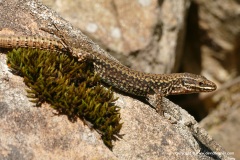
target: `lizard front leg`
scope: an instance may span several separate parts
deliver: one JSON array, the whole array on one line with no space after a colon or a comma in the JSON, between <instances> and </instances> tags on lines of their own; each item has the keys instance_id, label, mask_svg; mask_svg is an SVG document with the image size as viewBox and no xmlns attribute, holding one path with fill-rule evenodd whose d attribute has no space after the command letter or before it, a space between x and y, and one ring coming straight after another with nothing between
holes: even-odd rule
<instances>
[{"instance_id":1,"label":"lizard front leg","mask_svg":"<svg viewBox=\"0 0 240 160\"><path fill-rule=\"evenodd\" d=\"M162 99L163 95L162 93L154 92L155 93L147 94L148 102L153 106L154 106L158 114L159 113L162 117L164 114Z\"/></svg>"},{"instance_id":2,"label":"lizard front leg","mask_svg":"<svg viewBox=\"0 0 240 160\"><path fill-rule=\"evenodd\" d=\"M177 122L177 121L174 117L174 116L168 114L164 114L165 112L164 106L168 104L164 103L163 98L163 97L167 95L165 94L164 94L158 90L155 90L154 92L150 94L151 93L147 94L148 101L151 105L155 107L157 113L162 116L166 118L171 124L176 124ZM166 92L171 90L169 89Z\"/></svg>"}]
</instances>

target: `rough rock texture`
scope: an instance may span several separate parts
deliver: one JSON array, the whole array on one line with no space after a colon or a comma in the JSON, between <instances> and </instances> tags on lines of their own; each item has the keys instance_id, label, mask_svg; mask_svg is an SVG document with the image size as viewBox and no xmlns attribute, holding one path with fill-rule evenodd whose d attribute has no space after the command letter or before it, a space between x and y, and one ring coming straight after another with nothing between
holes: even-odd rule
<instances>
[{"instance_id":1,"label":"rough rock texture","mask_svg":"<svg viewBox=\"0 0 240 160\"><path fill-rule=\"evenodd\" d=\"M134 1L124 0L103 0L92 2L91 0L63 1L43 0L43 2L55 10L74 25L81 29L81 30L104 48L111 51L121 62L130 66L135 69L142 71L154 73L170 73L178 69L183 49L185 30L185 22L190 1L188 0L180 0L176 1L172 0L151 0L138 0Z\"/></svg>"},{"instance_id":2,"label":"rough rock texture","mask_svg":"<svg viewBox=\"0 0 240 160\"><path fill-rule=\"evenodd\" d=\"M70 122L66 116L57 116L55 111L46 104L40 107L34 107L35 105L29 101L29 100L26 96L25 85L22 78L11 74L6 64L4 64L6 55L0 55L1 63L0 70L0 136L0 159L4 160L15 159L21 160L34 159L85 159L90 157L92 159L116 159L116 157L103 143L100 139L100 136L94 131L92 131L79 120L75 123Z\"/></svg>"},{"instance_id":3,"label":"rough rock texture","mask_svg":"<svg viewBox=\"0 0 240 160\"><path fill-rule=\"evenodd\" d=\"M197 124L192 117L178 106L164 98L164 107L172 109L171 113L177 113L172 115L175 120L177 120L175 124L171 124L169 120L160 116L148 105L132 97L116 94L119 99L116 103L121 109L121 114L123 125L121 132L124 136L115 142L112 152L103 144L98 133L84 125L80 120L74 123L70 122L65 115L58 116L52 113L56 112L46 104L39 108L36 107L27 99L24 85L21 77L13 75L7 68L5 54L1 54L0 67L0 152L0 159L101 159L184 159L202 159L211 157L200 154L204 151L219 151L223 152L222 147L214 148L215 144L210 138L205 139L199 136L197 132L192 132L191 126L196 126ZM0 2L0 34L17 35L31 35L52 36L38 29L41 27L52 27L52 23L57 24L62 31L72 40L71 43L74 47L81 47L77 44L89 45L92 50L105 54L107 53L78 30L74 28L50 9L33 1L23 0L19 1L11 0L4 0ZM222 155L213 155L213 159ZM224 154L223 158L228 158Z\"/></svg>"}]
</instances>

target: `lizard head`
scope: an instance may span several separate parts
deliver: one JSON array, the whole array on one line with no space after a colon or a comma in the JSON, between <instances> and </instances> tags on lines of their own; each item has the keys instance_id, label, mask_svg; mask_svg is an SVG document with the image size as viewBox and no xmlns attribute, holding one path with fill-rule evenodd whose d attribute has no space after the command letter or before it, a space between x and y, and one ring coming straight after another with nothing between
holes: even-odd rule
<instances>
[{"instance_id":1,"label":"lizard head","mask_svg":"<svg viewBox=\"0 0 240 160\"><path fill-rule=\"evenodd\" d=\"M197 75L189 73L184 73L182 74L174 74L175 79L176 80L172 82L172 85L171 90L169 94L173 94L171 95L178 94L185 94L203 92L210 92L216 90L217 86L212 82L203 76L199 75Z\"/></svg>"}]
</instances>

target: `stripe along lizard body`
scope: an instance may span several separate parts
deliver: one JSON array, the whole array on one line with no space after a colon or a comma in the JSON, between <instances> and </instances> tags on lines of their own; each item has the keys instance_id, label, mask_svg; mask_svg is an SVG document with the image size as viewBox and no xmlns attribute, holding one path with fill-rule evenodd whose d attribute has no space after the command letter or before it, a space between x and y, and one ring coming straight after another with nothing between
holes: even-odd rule
<instances>
[{"instance_id":1,"label":"stripe along lizard body","mask_svg":"<svg viewBox=\"0 0 240 160\"><path fill-rule=\"evenodd\" d=\"M84 60L88 60L93 62L94 66L94 71L99 74L102 80L109 85L114 87L120 90L134 95L146 97L149 99L150 104L156 107L157 112L161 114L163 113L161 108L162 98L164 96L170 95L185 94L195 93L202 92L210 92L216 90L216 85L201 75L197 75L189 73L156 74L146 73L134 70L127 67L123 65L119 62L95 51L85 49L77 48L73 48L64 41L66 40L59 40L52 38L51 39L39 37L20 37L0 36L0 48L35 48L39 49L52 51L69 52L74 56L78 57L79 61Z\"/></svg>"}]
</instances>

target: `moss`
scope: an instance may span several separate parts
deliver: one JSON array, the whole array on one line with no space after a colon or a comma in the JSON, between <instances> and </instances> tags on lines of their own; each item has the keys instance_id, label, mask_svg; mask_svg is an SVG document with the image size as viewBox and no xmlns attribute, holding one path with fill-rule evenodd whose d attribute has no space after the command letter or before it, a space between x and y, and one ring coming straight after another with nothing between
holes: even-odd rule
<instances>
[{"instance_id":1,"label":"moss","mask_svg":"<svg viewBox=\"0 0 240 160\"><path fill-rule=\"evenodd\" d=\"M100 78L92 72L91 73L92 65L86 62L82 63L78 62L76 58L70 57L65 54L51 52L33 49L18 49L7 53L8 60L7 62L9 66L15 73L24 77L24 81L29 88L27 89L28 95L31 101L36 103L38 107L44 102L51 104L51 107L57 110L61 114L66 114L71 121L74 121L78 118L91 123L93 128L97 130L101 135L104 142L109 148L112 148L112 142L118 135L122 125L120 122L120 118L119 107L115 106L113 102L115 101L112 91L101 86L99 82Z\"/></svg>"}]
</instances>

